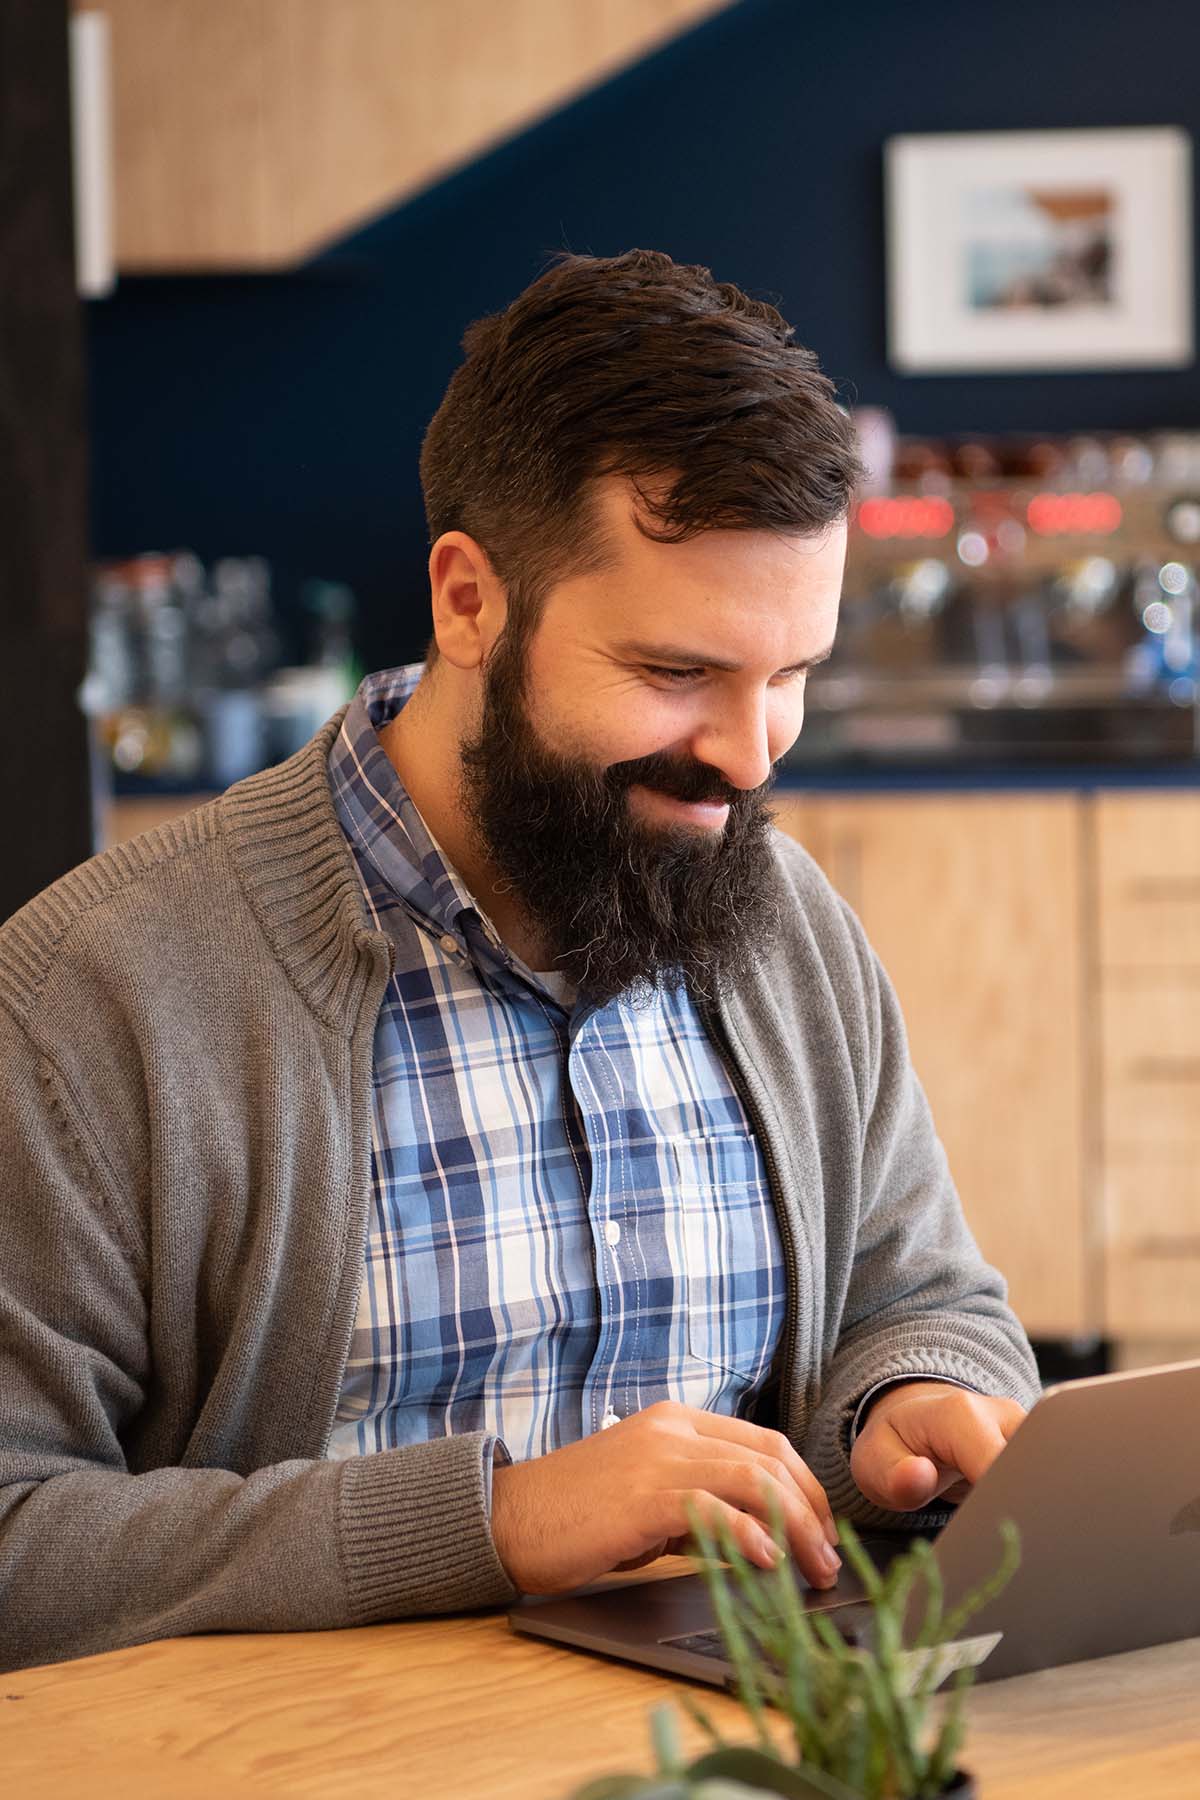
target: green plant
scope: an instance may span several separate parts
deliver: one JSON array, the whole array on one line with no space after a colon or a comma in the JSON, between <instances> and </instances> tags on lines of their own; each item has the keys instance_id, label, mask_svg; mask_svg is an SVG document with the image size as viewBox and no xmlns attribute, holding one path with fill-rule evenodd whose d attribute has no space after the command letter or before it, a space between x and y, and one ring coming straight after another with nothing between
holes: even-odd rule
<instances>
[{"instance_id":1,"label":"green plant","mask_svg":"<svg viewBox=\"0 0 1200 1800\"><path fill-rule=\"evenodd\" d=\"M1015 1525L1005 1524L1003 1556L995 1573L959 1605L947 1613L940 1573L930 1545L920 1538L881 1575L863 1549L852 1524L839 1524L845 1558L862 1584L871 1608L871 1643L860 1647L846 1642L828 1614L806 1612L789 1559L783 1556L774 1571L761 1572L747 1563L726 1531L715 1538L698 1519L693 1530L715 1611L737 1679L737 1690L765 1752L773 1749L765 1707L777 1707L791 1727L796 1760L808 1771L822 1771L864 1800L932 1800L951 1783L964 1730L964 1703L975 1669L954 1647L968 1621L1005 1586L1019 1562L1019 1538ZM902 1635L910 1593L919 1579L925 1588L924 1614L911 1645L905 1646ZM934 1694L951 1670L955 1671L938 1727L933 1729ZM694 1702L688 1708L713 1735L713 1729Z\"/></svg>"},{"instance_id":2,"label":"green plant","mask_svg":"<svg viewBox=\"0 0 1200 1800\"><path fill-rule=\"evenodd\" d=\"M748 1564L725 1529L712 1533L696 1518L692 1533L742 1702L758 1736L756 1746L729 1745L696 1700L684 1694L682 1704L714 1742L715 1749L685 1767L669 1714L661 1708L652 1721L658 1771L651 1777L620 1776L589 1784L575 1800L733 1800L753 1793L791 1796L793 1800L931 1800L949 1790L963 1737L965 1697L975 1671L958 1640L968 1621L1005 1586L1019 1562L1019 1534L1010 1522L1003 1527L1003 1556L994 1574L953 1610L946 1611L941 1578L930 1545L919 1539L880 1575L848 1522L838 1522L845 1558L862 1583L870 1608L870 1643L848 1644L827 1615L806 1611L790 1562L783 1554L775 1570L761 1571ZM782 1758L768 1725L768 1706L783 1714L792 1732L793 1760ZM919 1580L924 1584L924 1615L910 1645L902 1640L911 1591ZM935 1701L935 1693L949 1674L954 1675L945 1700ZM775 1539L782 1545L781 1523L775 1522Z\"/></svg>"}]
</instances>

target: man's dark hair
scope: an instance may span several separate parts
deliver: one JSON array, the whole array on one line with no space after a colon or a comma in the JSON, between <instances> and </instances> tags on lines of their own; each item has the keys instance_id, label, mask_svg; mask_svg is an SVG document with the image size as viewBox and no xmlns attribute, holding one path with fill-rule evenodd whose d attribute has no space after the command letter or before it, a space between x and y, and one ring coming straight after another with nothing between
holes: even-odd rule
<instances>
[{"instance_id":1,"label":"man's dark hair","mask_svg":"<svg viewBox=\"0 0 1200 1800\"><path fill-rule=\"evenodd\" d=\"M610 259L565 254L501 313L477 321L463 338L466 355L426 433L420 467L431 541L453 529L478 540L507 588L517 631L530 629L548 589L558 580L603 565L604 549L589 514L589 484L599 476L631 477L639 496L638 527L655 540L676 543L715 527L815 533L846 515L861 470L852 423L836 402L832 385L775 308L662 253L634 250Z\"/></svg>"}]
</instances>

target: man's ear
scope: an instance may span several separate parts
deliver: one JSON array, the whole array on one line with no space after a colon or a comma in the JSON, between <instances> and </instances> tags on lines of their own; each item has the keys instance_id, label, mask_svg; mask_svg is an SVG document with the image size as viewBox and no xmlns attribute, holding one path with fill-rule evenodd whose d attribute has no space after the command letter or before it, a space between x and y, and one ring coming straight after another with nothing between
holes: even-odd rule
<instances>
[{"instance_id":1,"label":"man's ear","mask_svg":"<svg viewBox=\"0 0 1200 1800\"><path fill-rule=\"evenodd\" d=\"M457 668L468 670L480 668L503 629L507 614L507 593L482 546L467 534L454 530L439 537L431 549L429 565L434 633L440 656Z\"/></svg>"}]
</instances>

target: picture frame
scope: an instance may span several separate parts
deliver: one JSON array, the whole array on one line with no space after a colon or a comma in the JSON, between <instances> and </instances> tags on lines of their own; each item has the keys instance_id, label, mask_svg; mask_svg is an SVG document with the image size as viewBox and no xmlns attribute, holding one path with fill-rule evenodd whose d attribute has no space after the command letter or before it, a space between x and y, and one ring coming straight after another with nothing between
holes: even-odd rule
<instances>
[{"instance_id":1,"label":"picture frame","mask_svg":"<svg viewBox=\"0 0 1200 1800\"><path fill-rule=\"evenodd\" d=\"M1191 140L1177 127L1130 128L901 135L885 143L889 363L901 374L1187 367L1194 359Z\"/></svg>"}]
</instances>

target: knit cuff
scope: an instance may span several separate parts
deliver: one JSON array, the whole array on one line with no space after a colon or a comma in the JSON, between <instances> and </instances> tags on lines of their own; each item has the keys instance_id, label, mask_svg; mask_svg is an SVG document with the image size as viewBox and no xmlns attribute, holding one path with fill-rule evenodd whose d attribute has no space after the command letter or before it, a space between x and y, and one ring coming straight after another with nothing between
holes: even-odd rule
<instances>
[{"instance_id":1,"label":"knit cuff","mask_svg":"<svg viewBox=\"0 0 1200 1800\"><path fill-rule=\"evenodd\" d=\"M339 1509L339 1534L348 1595L349 1624L358 1625L415 1614L441 1613L507 1604L517 1597L492 1543L488 1517L485 1462L495 1441L486 1433L445 1437L344 1462Z\"/></svg>"}]
</instances>

